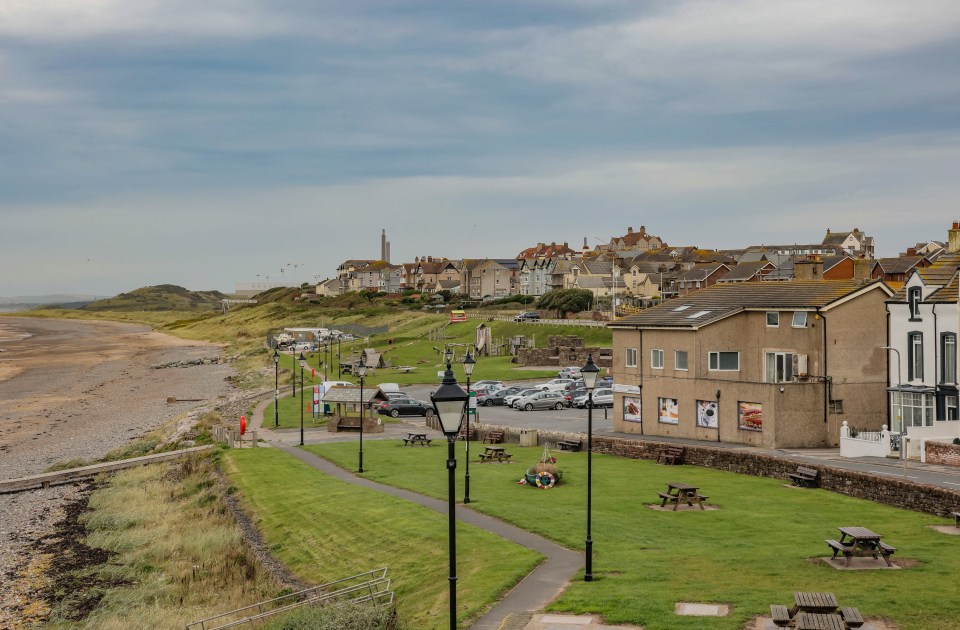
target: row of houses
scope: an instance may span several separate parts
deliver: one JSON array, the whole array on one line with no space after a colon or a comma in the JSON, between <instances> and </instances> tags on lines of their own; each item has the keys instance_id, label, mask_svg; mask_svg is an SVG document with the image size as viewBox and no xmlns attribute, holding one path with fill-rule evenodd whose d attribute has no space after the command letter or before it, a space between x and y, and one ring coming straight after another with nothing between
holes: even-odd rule
<instances>
[{"instance_id":1,"label":"row of houses","mask_svg":"<svg viewBox=\"0 0 960 630\"><path fill-rule=\"evenodd\" d=\"M615 385L615 430L630 433L749 444L769 448L832 446L839 444L843 422L855 431L878 431L885 424L895 433L905 432L910 438L960 437L957 338L960 331L958 272L960 265L960 224L954 223L936 258L906 269L901 287L877 277L825 279L826 270L816 267L790 282L721 282L610 323L613 330L613 373Z\"/></svg>"}]
</instances>

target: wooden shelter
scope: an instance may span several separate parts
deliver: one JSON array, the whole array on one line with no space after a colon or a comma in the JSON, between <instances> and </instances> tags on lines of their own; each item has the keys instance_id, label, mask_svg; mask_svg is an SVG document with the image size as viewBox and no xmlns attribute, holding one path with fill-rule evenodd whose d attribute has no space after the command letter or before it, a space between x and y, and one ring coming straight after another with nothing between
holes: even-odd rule
<instances>
[{"instance_id":1,"label":"wooden shelter","mask_svg":"<svg viewBox=\"0 0 960 630\"><path fill-rule=\"evenodd\" d=\"M361 401L361 388L357 386L352 387L336 386L325 392L323 399L323 403L334 408L333 414L329 417L327 427L329 432L338 432L342 430L359 430L362 416L364 432L378 433L384 430L382 421L372 409L378 404L388 398L378 386L363 387L363 400Z\"/></svg>"}]
</instances>

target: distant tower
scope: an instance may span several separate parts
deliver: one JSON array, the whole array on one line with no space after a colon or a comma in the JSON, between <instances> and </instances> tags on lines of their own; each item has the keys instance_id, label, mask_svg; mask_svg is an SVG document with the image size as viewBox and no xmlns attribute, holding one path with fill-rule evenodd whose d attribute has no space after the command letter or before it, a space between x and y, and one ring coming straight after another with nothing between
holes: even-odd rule
<instances>
[{"instance_id":1,"label":"distant tower","mask_svg":"<svg viewBox=\"0 0 960 630\"><path fill-rule=\"evenodd\" d=\"M389 262L389 243L386 238L385 229L382 229L381 238L381 247L380 260L387 262Z\"/></svg>"}]
</instances>

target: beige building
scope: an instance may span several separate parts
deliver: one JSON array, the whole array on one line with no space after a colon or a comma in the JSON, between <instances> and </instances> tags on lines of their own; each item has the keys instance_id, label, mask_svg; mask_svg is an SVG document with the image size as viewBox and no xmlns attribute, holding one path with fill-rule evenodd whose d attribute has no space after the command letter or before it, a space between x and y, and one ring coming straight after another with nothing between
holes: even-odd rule
<instances>
[{"instance_id":1,"label":"beige building","mask_svg":"<svg viewBox=\"0 0 960 630\"><path fill-rule=\"evenodd\" d=\"M837 446L841 424L845 419L851 427L877 431L887 419L886 380L887 370L885 301L893 294L883 282L864 283L853 280L718 284L611 323L613 329L614 429L621 432L748 444L769 448Z\"/></svg>"}]
</instances>

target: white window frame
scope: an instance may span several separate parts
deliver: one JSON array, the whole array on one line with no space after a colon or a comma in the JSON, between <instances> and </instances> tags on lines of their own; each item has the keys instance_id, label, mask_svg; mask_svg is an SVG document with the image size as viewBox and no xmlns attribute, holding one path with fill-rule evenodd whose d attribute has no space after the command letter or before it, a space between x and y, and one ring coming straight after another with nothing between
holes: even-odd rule
<instances>
[{"instance_id":1,"label":"white window frame","mask_svg":"<svg viewBox=\"0 0 960 630\"><path fill-rule=\"evenodd\" d=\"M908 362L908 381L922 381L924 377L923 352L923 334L919 331L913 331L908 334L908 346L907 350Z\"/></svg>"},{"instance_id":2,"label":"white window frame","mask_svg":"<svg viewBox=\"0 0 960 630\"><path fill-rule=\"evenodd\" d=\"M636 348L625 348L625 367L630 368L636 368L638 363L638 352Z\"/></svg>"},{"instance_id":3,"label":"white window frame","mask_svg":"<svg viewBox=\"0 0 960 630\"><path fill-rule=\"evenodd\" d=\"M960 419L960 405L958 405L958 396L948 395L944 397L944 419L950 421L955 421Z\"/></svg>"},{"instance_id":4,"label":"white window frame","mask_svg":"<svg viewBox=\"0 0 960 630\"><path fill-rule=\"evenodd\" d=\"M689 355L687 351L677 350L675 352L675 360L674 362L675 370L680 371L689 371ZM679 367L680 363L679 359L682 354L685 367Z\"/></svg>"},{"instance_id":5,"label":"white window frame","mask_svg":"<svg viewBox=\"0 0 960 630\"><path fill-rule=\"evenodd\" d=\"M908 304L910 317L910 321L916 321L921 319L920 314L920 303L922 300L922 292L920 287L915 286L908 289Z\"/></svg>"},{"instance_id":6,"label":"white window frame","mask_svg":"<svg viewBox=\"0 0 960 630\"><path fill-rule=\"evenodd\" d=\"M796 311L793 313L792 324L792 328L805 328L807 325L807 311ZM798 319L800 320L798 323Z\"/></svg>"},{"instance_id":7,"label":"white window frame","mask_svg":"<svg viewBox=\"0 0 960 630\"><path fill-rule=\"evenodd\" d=\"M664 351L661 349L651 349L651 369L664 369Z\"/></svg>"},{"instance_id":8,"label":"white window frame","mask_svg":"<svg viewBox=\"0 0 960 630\"><path fill-rule=\"evenodd\" d=\"M764 364L765 382L770 383L784 383L793 381L793 367L794 353L790 352L776 351L764 352ZM778 367L783 367L781 372L778 373ZM778 360L782 363L778 366ZM771 367L771 360L774 362Z\"/></svg>"},{"instance_id":9,"label":"white window frame","mask_svg":"<svg viewBox=\"0 0 960 630\"><path fill-rule=\"evenodd\" d=\"M735 372L739 371L739 351L712 351L708 353L708 371L724 371ZM737 368L720 368L720 359L721 355L735 355L737 359Z\"/></svg>"},{"instance_id":10,"label":"white window frame","mask_svg":"<svg viewBox=\"0 0 960 630\"><path fill-rule=\"evenodd\" d=\"M954 333L941 333L941 375L940 382L944 384L957 384L957 335Z\"/></svg>"},{"instance_id":11,"label":"white window frame","mask_svg":"<svg viewBox=\"0 0 960 630\"><path fill-rule=\"evenodd\" d=\"M780 321L780 313L777 311L766 311L766 327L779 327ZM773 323L770 321L773 320Z\"/></svg>"}]
</instances>

